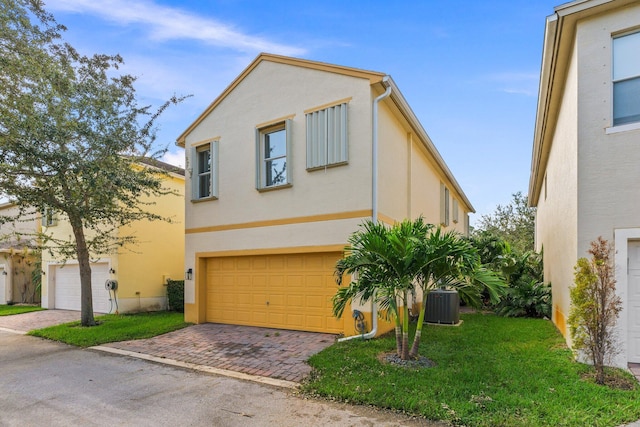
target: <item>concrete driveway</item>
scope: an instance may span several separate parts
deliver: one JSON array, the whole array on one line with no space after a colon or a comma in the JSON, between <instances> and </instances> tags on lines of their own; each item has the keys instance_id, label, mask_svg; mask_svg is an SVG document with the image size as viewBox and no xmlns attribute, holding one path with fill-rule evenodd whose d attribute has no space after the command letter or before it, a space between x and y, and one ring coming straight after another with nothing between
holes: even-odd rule
<instances>
[{"instance_id":1,"label":"concrete driveway","mask_svg":"<svg viewBox=\"0 0 640 427\"><path fill-rule=\"evenodd\" d=\"M424 426L441 425L368 408L300 398L292 391L226 377L210 375L91 350L85 350L32 337L0 331L0 425L13 427L82 425L87 426L290 426Z\"/></svg>"}]
</instances>

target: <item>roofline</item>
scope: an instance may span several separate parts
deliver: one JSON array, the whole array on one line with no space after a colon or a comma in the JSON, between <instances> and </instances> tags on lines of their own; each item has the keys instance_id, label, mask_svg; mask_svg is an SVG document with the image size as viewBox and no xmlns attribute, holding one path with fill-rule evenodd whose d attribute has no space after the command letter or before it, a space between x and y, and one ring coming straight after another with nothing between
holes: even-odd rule
<instances>
[{"instance_id":1,"label":"roofline","mask_svg":"<svg viewBox=\"0 0 640 427\"><path fill-rule=\"evenodd\" d=\"M565 81L565 76L570 58L569 54L575 35L577 22L581 19L631 4L635 0L577 0L562 4L554 8L554 13L546 18L539 86L538 101L535 123L529 186L528 199L530 207L535 207L539 198L541 190L557 118L557 112L563 96Z\"/></svg>"},{"instance_id":2,"label":"roofline","mask_svg":"<svg viewBox=\"0 0 640 427\"><path fill-rule=\"evenodd\" d=\"M260 53L230 84L196 119L193 123L186 128L176 140L176 145L184 147L187 135L209 115L227 96L232 91L242 82L247 75L263 61L267 61L323 71L325 71L369 80L371 84L380 82L385 75L384 73L343 66L321 62L265 53Z\"/></svg>"},{"instance_id":3,"label":"roofline","mask_svg":"<svg viewBox=\"0 0 640 427\"><path fill-rule=\"evenodd\" d=\"M449 181L462 200L468 206L470 213L476 213L475 209L469 200L456 179L425 130L392 78L388 75L388 81L392 88L391 94L384 102L391 99L402 115L413 129L427 151L433 158L443 174Z\"/></svg>"}]
</instances>

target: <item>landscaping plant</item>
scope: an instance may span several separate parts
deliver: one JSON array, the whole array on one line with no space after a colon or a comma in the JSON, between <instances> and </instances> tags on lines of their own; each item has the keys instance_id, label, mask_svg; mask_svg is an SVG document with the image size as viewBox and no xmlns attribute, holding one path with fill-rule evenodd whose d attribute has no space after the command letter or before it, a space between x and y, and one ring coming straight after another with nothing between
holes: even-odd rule
<instances>
[{"instance_id":1,"label":"landscaping plant","mask_svg":"<svg viewBox=\"0 0 640 427\"><path fill-rule=\"evenodd\" d=\"M575 352L583 350L594 366L596 373L596 382L604 385L605 377L604 365L618 352L614 330L618 316L622 308L622 301L616 293L615 271L612 257L613 249L610 243L601 237L592 242L588 252L592 258L580 258L575 267L575 286L570 288L571 307L568 322Z\"/></svg>"},{"instance_id":2,"label":"landscaping plant","mask_svg":"<svg viewBox=\"0 0 640 427\"><path fill-rule=\"evenodd\" d=\"M345 275L352 275L353 280L346 286L340 287L333 299L333 312L336 317L341 317L348 303L352 300L364 301L373 300L395 323L397 355L404 360L417 357L425 311L427 294L440 286L458 290L462 299L473 305L480 305L482 291L487 291L495 301L499 300L504 284L496 275L481 267L477 252L469 242L454 232L443 232L439 227L425 223L421 217L413 221L405 220L390 227L369 220L363 224L361 230L354 232L350 237L345 257L338 261L335 274L337 283L341 286ZM423 299L413 346L409 348L409 297L417 287L421 289Z\"/></svg>"}]
</instances>

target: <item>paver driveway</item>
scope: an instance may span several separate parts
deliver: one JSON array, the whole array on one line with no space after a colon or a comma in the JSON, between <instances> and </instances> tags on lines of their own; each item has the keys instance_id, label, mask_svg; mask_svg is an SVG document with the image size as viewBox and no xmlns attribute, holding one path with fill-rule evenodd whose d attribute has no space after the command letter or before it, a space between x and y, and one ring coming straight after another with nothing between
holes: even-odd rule
<instances>
[{"instance_id":1,"label":"paver driveway","mask_svg":"<svg viewBox=\"0 0 640 427\"><path fill-rule=\"evenodd\" d=\"M295 382L299 382L310 373L311 369L305 362L309 357L334 343L336 336L329 334L315 333L221 324L206 323L188 327L183 329L148 339L112 343L102 346L205 366Z\"/></svg>"}]
</instances>

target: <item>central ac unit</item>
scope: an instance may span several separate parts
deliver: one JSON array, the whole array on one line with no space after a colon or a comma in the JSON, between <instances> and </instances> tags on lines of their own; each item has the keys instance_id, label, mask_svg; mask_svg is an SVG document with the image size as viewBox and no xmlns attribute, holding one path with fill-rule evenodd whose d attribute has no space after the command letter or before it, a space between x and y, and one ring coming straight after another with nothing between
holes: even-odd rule
<instances>
[{"instance_id":1,"label":"central ac unit","mask_svg":"<svg viewBox=\"0 0 640 427\"><path fill-rule=\"evenodd\" d=\"M453 290L438 289L430 292L427 297L425 316L425 322L429 323L446 324L458 324L460 320L459 313L459 296L457 291Z\"/></svg>"}]
</instances>

